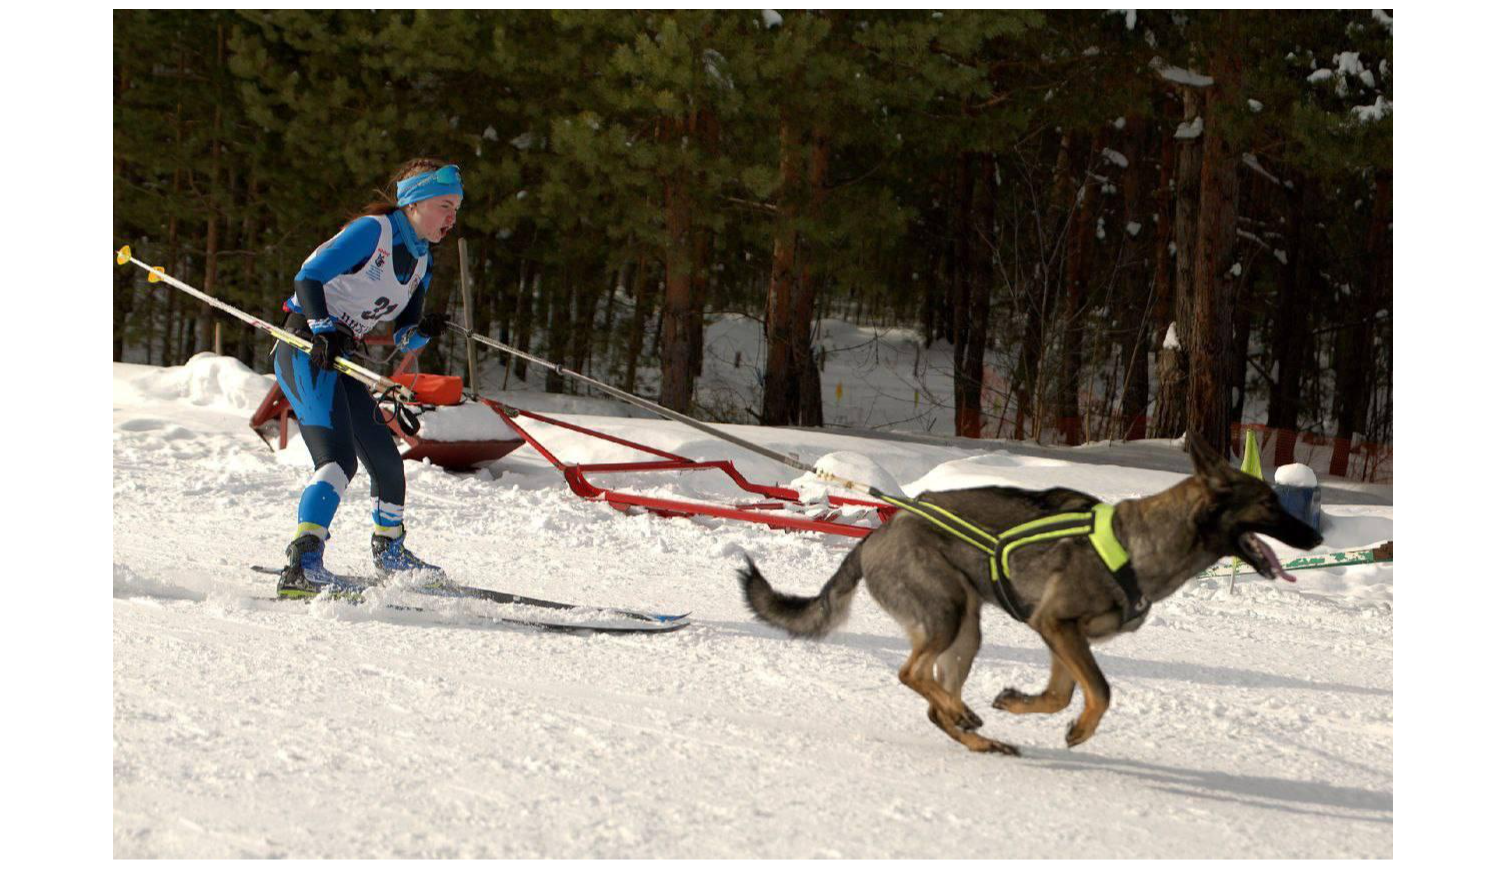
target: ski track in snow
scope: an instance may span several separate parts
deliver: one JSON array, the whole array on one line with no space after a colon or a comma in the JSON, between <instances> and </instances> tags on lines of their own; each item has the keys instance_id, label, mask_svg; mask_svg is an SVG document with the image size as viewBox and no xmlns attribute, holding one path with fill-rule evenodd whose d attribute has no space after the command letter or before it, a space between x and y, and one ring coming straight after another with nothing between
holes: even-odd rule
<instances>
[{"instance_id":1,"label":"ski track in snow","mask_svg":"<svg viewBox=\"0 0 1499 893\"><path fill-rule=\"evenodd\" d=\"M464 605L412 616L384 604L428 599L383 586L366 605L267 602L272 580L248 572L250 563L279 564L310 463L299 446L274 456L244 422L265 381L218 373L222 394L186 372L116 364L114 420L114 855L118 857L1243 857L1391 857L1393 853L1393 571L1389 565L1305 571L1294 586L1247 577L1196 581L1155 609L1144 629L1098 646L1098 661L1113 685L1113 704L1094 739L1071 751L1062 740L1083 699L1056 716L1010 716L988 706L1002 687L1041 688L1049 665L1042 641L995 610L985 610L985 640L964 693L991 735L1021 747L1023 758L971 755L927 722L923 703L895 679L908 648L899 627L861 593L845 626L822 642L794 641L754 621L741 603L734 571L748 553L780 590L813 595L852 542L743 524L631 516L576 498L529 447L502 461L498 481L408 464L410 546L465 583L588 605L693 612L690 628L649 638L566 635L486 624L503 606ZM1152 492L1175 478L1163 472L994 457L946 447L871 442L829 433L734 430L808 459L837 448L872 454L906 486L955 458L954 476L1037 487L1051 475L1111 499ZM730 455L753 480L790 480L794 473L667 423L613 418L607 429L689 454ZM368 554L367 476L352 482L328 549L333 569L364 573ZM1325 506L1349 536L1389 535L1392 508ZM587 458L603 461L614 448L600 443Z\"/></svg>"}]
</instances>

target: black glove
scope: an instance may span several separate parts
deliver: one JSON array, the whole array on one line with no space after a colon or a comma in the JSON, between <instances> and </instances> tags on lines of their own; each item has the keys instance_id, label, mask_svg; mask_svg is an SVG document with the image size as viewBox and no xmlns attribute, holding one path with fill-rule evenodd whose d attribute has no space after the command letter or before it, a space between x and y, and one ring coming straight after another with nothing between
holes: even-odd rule
<instances>
[{"instance_id":1,"label":"black glove","mask_svg":"<svg viewBox=\"0 0 1499 893\"><path fill-rule=\"evenodd\" d=\"M435 338L445 330L449 317L445 312L432 312L424 315L417 326L417 331L427 339Z\"/></svg>"},{"instance_id":2,"label":"black glove","mask_svg":"<svg viewBox=\"0 0 1499 893\"><path fill-rule=\"evenodd\" d=\"M342 355L346 346L346 337L343 332L335 330L327 333L314 333L311 337L310 359L313 367L325 371L332 371L335 367L335 360Z\"/></svg>"}]
</instances>

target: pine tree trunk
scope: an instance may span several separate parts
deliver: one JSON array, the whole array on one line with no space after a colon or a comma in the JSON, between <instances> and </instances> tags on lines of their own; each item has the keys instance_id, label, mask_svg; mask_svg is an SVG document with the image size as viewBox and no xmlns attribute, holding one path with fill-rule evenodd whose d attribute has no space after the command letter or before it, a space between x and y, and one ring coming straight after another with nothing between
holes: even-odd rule
<instances>
[{"instance_id":1,"label":"pine tree trunk","mask_svg":"<svg viewBox=\"0 0 1499 893\"><path fill-rule=\"evenodd\" d=\"M1028 438L1027 422L1034 428L1039 399L1040 366L1044 353L1045 301L1040 306L1024 307L1017 311L1025 319L1017 391L1017 412L1013 437L1019 441ZM1025 300L1023 296L1017 296L1017 303Z\"/></svg>"},{"instance_id":2,"label":"pine tree trunk","mask_svg":"<svg viewBox=\"0 0 1499 893\"><path fill-rule=\"evenodd\" d=\"M497 282L498 302L496 313L500 340L505 343L512 344L522 293L525 289L528 272L528 262L521 258L514 282L515 286L514 290L503 287L506 280L503 269L495 277ZM514 360L507 358L502 361L509 365Z\"/></svg>"},{"instance_id":3,"label":"pine tree trunk","mask_svg":"<svg viewBox=\"0 0 1499 893\"><path fill-rule=\"evenodd\" d=\"M993 153L965 153L960 159L958 207L955 215L960 225L954 235L960 262L953 271L953 280L960 285L954 290L955 324L955 375L956 429L959 436L977 438L982 436L983 410L982 405L985 349L988 342L990 303L994 275L992 243L995 223L994 158Z\"/></svg>"},{"instance_id":4,"label":"pine tree trunk","mask_svg":"<svg viewBox=\"0 0 1499 893\"><path fill-rule=\"evenodd\" d=\"M135 286L134 265L116 266L113 277L114 293L113 336L112 353L114 362L122 362L127 341L126 335L132 313L136 309ZM119 213L115 212L113 219L113 234L118 236L121 231ZM117 157L115 164L116 179L122 178L122 165ZM149 360L150 331L148 327L146 334L147 351ZM149 306L149 294L146 305Z\"/></svg>"},{"instance_id":5,"label":"pine tree trunk","mask_svg":"<svg viewBox=\"0 0 1499 893\"><path fill-rule=\"evenodd\" d=\"M604 320L598 331L603 337L601 352L606 361L613 351L613 336L615 329L615 316L618 309L618 296L630 274L629 264L619 266L612 277L607 277L610 286L604 296L605 302ZM591 374L586 370L582 370L586 374Z\"/></svg>"},{"instance_id":6,"label":"pine tree trunk","mask_svg":"<svg viewBox=\"0 0 1499 893\"><path fill-rule=\"evenodd\" d=\"M1373 314L1376 308L1390 305L1389 283L1391 278L1388 268L1392 255L1391 206L1392 196L1392 174L1388 170L1376 173L1375 194L1365 242L1366 280L1339 301L1343 309L1336 344L1335 398L1336 440L1330 471L1334 475L1346 477L1352 437L1366 431L1373 372L1374 336Z\"/></svg>"},{"instance_id":7,"label":"pine tree trunk","mask_svg":"<svg viewBox=\"0 0 1499 893\"><path fill-rule=\"evenodd\" d=\"M819 279L812 271L812 247L808 240L798 240L795 263L799 270L796 282L792 326L792 351L795 368L796 419L800 425L818 427L823 424L823 413L820 375L812 349L818 293ZM814 127L811 136L807 182L809 194L807 217L814 222L818 221L827 198L831 143L827 133L819 127Z\"/></svg>"},{"instance_id":8,"label":"pine tree trunk","mask_svg":"<svg viewBox=\"0 0 1499 893\"><path fill-rule=\"evenodd\" d=\"M1021 290L1016 296L1015 317L1024 320L1017 388L1017 410L1013 438L1020 440L1033 436L1039 437L1043 421L1044 387L1043 365L1046 357L1046 338L1049 319L1056 314L1048 279L1038 275L1032 278L1036 287ZM1065 226L1076 194L1070 178L1072 134L1068 132L1061 135L1052 171L1053 180L1041 244L1044 254L1066 230ZM1038 299L1026 300L1029 294L1039 295Z\"/></svg>"},{"instance_id":9,"label":"pine tree trunk","mask_svg":"<svg viewBox=\"0 0 1499 893\"><path fill-rule=\"evenodd\" d=\"M973 247L971 238L973 190L971 165L972 153L965 152L955 155L949 173L945 202L951 209L947 217L945 277L948 329L953 350L954 425L958 436L976 437L978 425L977 410L977 391L982 381L974 382L968 374L970 295L972 286L970 253Z\"/></svg>"},{"instance_id":10,"label":"pine tree trunk","mask_svg":"<svg viewBox=\"0 0 1499 893\"><path fill-rule=\"evenodd\" d=\"M548 298L550 303L547 336L547 359L557 365L565 364L565 348L568 343L571 326L570 318L573 291L576 286L571 274L563 273L561 287L551 292ZM547 393L565 393L565 380L554 369L548 369L545 387Z\"/></svg>"},{"instance_id":11,"label":"pine tree trunk","mask_svg":"<svg viewBox=\"0 0 1499 893\"><path fill-rule=\"evenodd\" d=\"M1214 84L1207 89L1203 141L1199 222L1193 268L1192 330L1184 343L1189 355L1187 423L1217 451L1228 456L1230 447L1230 386L1233 356L1233 294L1237 281L1230 271L1236 262L1240 154L1229 145L1226 124L1230 103L1243 101L1238 88L1242 64L1237 54L1235 21L1237 14L1230 11L1223 16L1230 23L1222 43L1209 63Z\"/></svg>"},{"instance_id":12,"label":"pine tree trunk","mask_svg":"<svg viewBox=\"0 0 1499 893\"><path fill-rule=\"evenodd\" d=\"M1061 369L1055 393L1054 412L1057 427L1064 443L1074 446L1081 442L1082 341L1085 308L1091 272L1090 261L1095 234L1098 189L1088 174L1089 165L1103 147L1100 135L1095 135L1089 151L1076 166L1077 202L1070 215L1066 231L1066 249L1058 320L1063 327Z\"/></svg>"},{"instance_id":13,"label":"pine tree trunk","mask_svg":"<svg viewBox=\"0 0 1499 893\"><path fill-rule=\"evenodd\" d=\"M1125 222L1139 227L1133 235L1125 228L1122 237L1125 247L1121 254L1120 293L1113 302L1123 378L1121 386L1120 419L1116 434L1126 441L1145 437L1149 396L1148 373L1153 331L1150 315L1152 309L1150 244L1144 228L1153 204L1146 188L1146 159L1150 145L1148 129L1140 119L1131 116L1125 129L1129 163L1122 176Z\"/></svg>"},{"instance_id":14,"label":"pine tree trunk","mask_svg":"<svg viewBox=\"0 0 1499 893\"><path fill-rule=\"evenodd\" d=\"M941 249L934 243L926 252L926 263L921 277L922 289L922 317L923 347L929 349L939 335L939 328L942 311L940 298L941 280L937 274L940 269ZM856 317L855 325L863 323Z\"/></svg>"},{"instance_id":15,"label":"pine tree trunk","mask_svg":"<svg viewBox=\"0 0 1499 893\"><path fill-rule=\"evenodd\" d=\"M587 368L591 360L595 324L594 320L600 295L598 274L581 276L580 283L575 292L575 309L572 342L572 369L588 374Z\"/></svg>"},{"instance_id":16,"label":"pine tree trunk","mask_svg":"<svg viewBox=\"0 0 1499 893\"><path fill-rule=\"evenodd\" d=\"M1196 250L1202 189L1202 138L1177 141L1175 175L1175 279L1173 315L1179 349L1162 348L1158 358L1159 392L1155 436L1174 438L1184 433L1189 422L1186 408L1191 358L1190 345L1194 340L1195 317L1192 311L1194 302ZM1199 94L1192 88L1182 88L1183 123L1191 124L1201 113Z\"/></svg>"},{"instance_id":17,"label":"pine tree trunk","mask_svg":"<svg viewBox=\"0 0 1499 893\"><path fill-rule=\"evenodd\" d=\"M175 167L173 174L172 187L168 204L169 212L167 224L167 260L166 269L181 280L184 274L180 262L180 221L176 210L182 186L183 172L181 167ZM175 336L179 300L177 290L171 289L165 297L164 318L161 331L162 343L161 356L163 365L168 366L176 365L178 360L177 342ZM182 108L179 100L176 110L176 144L179 148L184 138L184 127L182 119ZM179 60L179 65L185 65L185 61Z\"/></svg>"},{"instance_id":18,"label":"pine tree trunk","mask_svg":"<svg viewBox=\"0 0 1499 893\"><path fill-rule=\"evenodd\" d=\"M487 335L491 334L493 320L505 298L494 285L497 278L491 274L493 259L489 239L473 239L474 245L471 288L472 294L473 318L467 321L476 333ZM475 352L475 379L470 385L476 391L480 384L478 376L484 358L477 344L456 351L463 357L464 377L468 376L467 362L470 351ZM454 345L462 343L456 340Z\"/></svg>"},{"instance_id":19,"label":"pine tree trunk","mask_svg":"<svg viewBox=\"0 0 1499 893\"><path fill-rule=\"evenodd\" d=\"M690 356L689 400L695 381L702 376L705 347L706 309L709 303L712 269L711 259L714 245L714 233L711 227L694 222L690 243L692 247L692 268L689 319L687 333ZM702 108L689 119L689 134L700 152L709 160L719 155L721 123L712 108ZM707 186L701 177L693 184L700 195L707 190Z\"/></svg>"},{"instance_id":20,"label":"pine tree trunk","mask_svg":"<svg viewBox=\"0 0 1499 893\"><path fill-rule=\"evenodd\" d=\"M687 333L690 362L690 375L693 383L702 376L705 347L706 310L711 284L710 274L711 266L710 262L713 240L713 233L707 227L696 227L693 236L693 255L689 312Z\"/></svg>"},{"instance_id":21,"label":"pine tree trunk","mask_svg":"<svg viewBox=\"0 0 1499 893\"><path fill-rule=\"evenodd\" d=\"M791 112L783 110L780 131L780 165L781 191L777 205L775 238L772 251L770 280L765 313L766 354L760 420L762 425L784 425L792 423L794 407L793 398L797 371L793 346L796 257L798 240L795 225L800 213L799 198L801 191L801 138L799 129L791 120Z\"/></svg>"},{"instance_id":22,"label":"pine tree trunk","mask_svg":"<svg viewBox=\"0 0 1499 893\"><path fill-rule=\"evenodd\" d=\"M638 363L643 347L646 321L650 318L651 295L648 291L648 267L646 255L642 254L636 261L633 293L635 302L627 350L627 363L623 389L631 393L635 393Z\"/></svg>"},{"instance_id":23,"label":"pine tree trunk","mask_svg":"<svg viewBox=\"0 0 1499 893\"><path fill-rule=\"evenodd\" d=\"M207 207L206 250L203 291L214 296L217 285L218 256L222 210L219 206L222 173L221 152L221 139L223 116L223 105L221 101L215 105L210 154L211 158L210 195ZM216 310L206 303L200 304L197 350L218 352L222 350L216 319ZM213 75L216 79L224 64L225 48L224 29L222 23L218 28L217 53L217 67Z\"/></svg>"},{"instance_id":24,"label":"pine tree trunk","mask_svg":"<svg viewBox=\"0 0 1499 893\"><path fill-rule=\"evenodd\" d=\"M241 274L244 287L254 293L257 275L257 238L259 234L259 212L256 202L260 185L255 175L250 173L246 187L243 217L241 227L242 268ZM241 361L253 368L254 355L258 341L253 330L244 331L245 336L242 340ZM273 296L261 294L259 298L265 309L266 318L274 320L276 305L280 304Z\"/></svg>"},{"instance_id":25,"label":"pine tree trunk","mask_svg":"<svg viewBox=\"0 0 1499 893\"><path fill-rule=\"evenodd\" d=\"M528 260L523 262L523 267L520 287L517 293L517 305L515 317L515 344L520 351L530 353L531 349L535 293L540 276L540 272L535 261ZM515 375L518 380L525 381L527 376L528 364L524 359L511 358Z\"/></svg>"},{"instance_id":26,"label":"pine tree trunk","mask_svg":"<svg viewBox=\"0 0 1499 893\"><path fill-rule=\"evenodd\" d=\"M820 426L822 422L822 410L820 378L813 353L812 343L818 282L806 260L807 250L799 250L797 260L800 269L795 284L792 329L792 352L794 372L793 401L793 413L796 423L805 426ZM807 248L805 240L799 240L799 249Z\"/></svg>"},{"instance_id":27,"label":"pine tree trunk","mask_svg":"<svg viewBox=\"0 0 1499 893\"><path fill-rule=\"evenodd\" d=\"M1308 327L1308 310L1313 304L1309 271L1311 266L1303 248L1302 223L1309 206L1311 187L1303 182L1289 198L1286 210L1286 262L1280 265L1277 300L1272 324L1271 357L1276 373L1270 389L1268 412L1269 427L1294 431L1299 430L1302 380L1304 374ZM1284 436L1277 439L1276 466L1294 462L1294 439Z\"/></svg>"},{"instance_id":28,"label":"pine tree trunk","mask_svg":"<svg viewBox=\"0 0 1499 893\"><path fill-rule=\"evenodd\" d=\"M134 265L116 266L114 277L114 323L112 352L114 362L122 362L126 343L126 333L131 315L135 308L134 276L130 273ZM112 219L112 235L116 238L123 236L119 209L119 184L128 181L127 169L124 159L116 152L113 162L115 201ZM117 57L114 90L115 107L119 108L125 101L131 86L129 62L129 57ZM146 340L148 363L149 359L150 332L148 327Z\"/></svg>"},{"instance_id":29,"label":"pine tree trunk","mask_svg":"<svg viewBox=\"0 0 1499 893\"><path fill-rule=\"evenodd\" d=\"M207 225L203 290L213 296L217 287L217 276L219 241L219 216L215 210L210 209ZM216 350L214 325L215 321L215 309L206 303L200 303L200 311L198 321L197 352Z\"/></svg>"},{"instance_id":30,"label":"pine tree trunk","mask_svg":"<svg viewBox=\"0 0 1499 893\"><path fill-rule=\"evenodd\" d=\"M978 382L977 400L974 405L980 428L974 436L981 436L985 407L983 403L983 385L986 367L986 351L991 339L991 304L995 284L996 232L998 201L996 178L996 155L990 151L978 154L972 216L975 225L970 234L973 246L970 252L970 260L973 265L973 284L970 291L970 325L972 330L965 370L967 377Z\"/></svg>"},{"instance_id":31,"label":"pine tree trunk","mask_svg":"<svg viewBox=\"0 0 1499 893\"><path fill-rule=\"evenodd\" d=\"M1253 310L1244 293L1245 278L1241 276L1230 280L1227 296L1231 304L1232 350L1229 360L1230 380L1230 395L1229 420L1230 426L1241 423L1247 398L1249 362L1249 346L1254 320Z\"/></svg>"},{"instance_id":32,"label":"pine tree trunk","mask_svg":"<svg viewBox=\"0 0 1499 893\"><path fill-rule=\"evenodd\" d=\"M1170 124L1163 124L1160 137L1159 178L1153 200L1155 220L1152 272L1151 345L1159 350L1174 314L1175 294L1173 287L1174 262L1170 250L1173 228L1172 205L1172 185L1176 169L1176 140ZM1151 433L1156 437L1176 437L1182 416L1179 409L1168 412L1159 411ZM1165 351L1157 353L1158 408L1164 406L1170 397L1163 385L1167 381ZM1163 422L1174 424L1176 433L1162 433ZM1178 398L1182 392L1179 386L1173 389ZM1167 115L1161 114L1161 121L1168 121Z\"/></svg>"},{"instance_id":33,"label":"pine tree trunk","mask_svg":"<svg viewBox=\"0 0 1499 893\"><path fill-rule=\"evenodd\" d=\"M693 395L691 326L693 313L692 296L693 258L692 223L687 184L675 180L667 182L664 196L668 234L666 265L666 287L660 343L662 365L660 403L668 408L685 413L690 410ZM674 122L674 126L667 128L668 134L681 134L682 127Z\"/></svg>"}]
</instances>

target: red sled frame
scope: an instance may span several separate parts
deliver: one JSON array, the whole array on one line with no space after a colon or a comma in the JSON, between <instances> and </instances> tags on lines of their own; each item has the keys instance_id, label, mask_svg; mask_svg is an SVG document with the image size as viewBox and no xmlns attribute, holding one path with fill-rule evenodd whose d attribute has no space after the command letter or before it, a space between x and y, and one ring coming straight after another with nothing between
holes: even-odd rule
<instances>
[{"instance_id":1,"label":"red sled frame","mask_svg":"<svg viewBox=\"0 0 1499 893\"><path fill-rule=\"evenodd\" d=\"M563 421L478 398L501 416L513 431L562 473L573 492L584 499L603 501L623 513L638 508L666 517L710 516L763 524L780 529L799 530L863 538L877 528L838 520L842 507L876 510L880 524L887 523L899 509L883 503L829 495L830 509L812 518L770 514L802 503L798 492L790 488L749 482L729 460L698 461ZM742 490L767 498L762 501L727 506L647 496L600 487L587 479L588 473L715 470L723 472ZM658 461L576 464L563 463L515 420L518 415L660 457Z\"/></svg>"}]
</instances>

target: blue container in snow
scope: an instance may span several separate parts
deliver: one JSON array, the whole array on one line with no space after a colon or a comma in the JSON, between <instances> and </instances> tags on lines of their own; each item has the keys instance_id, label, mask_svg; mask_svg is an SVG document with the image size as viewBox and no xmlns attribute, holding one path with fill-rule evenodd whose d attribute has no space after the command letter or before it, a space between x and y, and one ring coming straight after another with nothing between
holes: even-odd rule
<instances>
[{"instance_id":1,"label":"blue container in snow","mask_svg":"<svg viewBox=\"0 0 1499 893\"><path fill-rule=\"evenodd\" d=\"M1311 469L1303 464L1281 466L1276 473L1276 482L1272 485L1284 510L1320 532L1322 518L1320 485Z\"/></svg>"}]
</instances>

